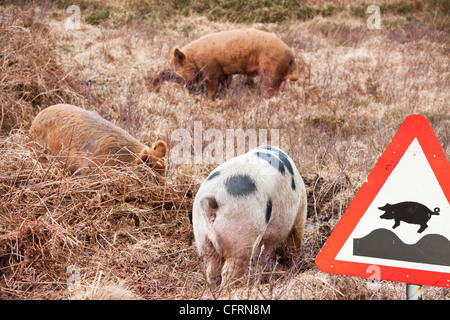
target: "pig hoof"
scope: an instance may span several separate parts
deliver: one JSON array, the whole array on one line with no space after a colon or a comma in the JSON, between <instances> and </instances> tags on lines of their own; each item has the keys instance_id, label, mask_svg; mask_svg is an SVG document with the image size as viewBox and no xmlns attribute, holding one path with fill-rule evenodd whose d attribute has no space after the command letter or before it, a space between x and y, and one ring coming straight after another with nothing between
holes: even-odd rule
<instances>
[{"instance_id":1,"label":"pig hoof","mask_svg":"<svg viewBox=\"0 0 450 320\"><path fill-rule=\"evenodd\" d=\"M420 229L416 232L421 233L429 226L425 224L426 225L421 225Z\"/></svg>"}]
</instances>

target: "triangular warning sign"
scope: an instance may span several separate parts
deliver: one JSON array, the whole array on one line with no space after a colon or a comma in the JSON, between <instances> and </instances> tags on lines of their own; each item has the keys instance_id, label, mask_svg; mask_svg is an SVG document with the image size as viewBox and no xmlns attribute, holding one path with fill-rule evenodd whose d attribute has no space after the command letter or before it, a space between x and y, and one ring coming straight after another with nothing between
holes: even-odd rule
<instances>
[{"instance_id":1,"label":"triangular warning sign","mask_svg":"<svg viewBox=\"0 0 450 320\"><path fill-rule=\"evenodd\" d=\"M421 115L410 115L402 124L331 234L315 261L320 270L329 273L433 286L450 287L450 165L427 119Z\"/></svg>"}]
</instances>

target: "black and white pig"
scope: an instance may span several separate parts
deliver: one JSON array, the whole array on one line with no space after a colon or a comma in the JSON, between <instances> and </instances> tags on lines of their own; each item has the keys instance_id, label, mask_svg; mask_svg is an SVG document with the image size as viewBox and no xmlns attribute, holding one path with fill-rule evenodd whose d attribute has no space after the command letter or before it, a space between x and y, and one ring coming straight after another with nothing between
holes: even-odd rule
<instances>
[{"instance_id":1,"label":"black and white pig","mask_svg":"<svg viewBox=\"0 0 450 320\"><path fill-rule=\"evenodd\" d=\"M284 152L272 146L263 146L252 149L248 153L231 159L214 169L201 186L195 198L193 208L193 226L196 245L199 255L203 257L206 264L207 281L212 285L219 284L222 289L231 279L241 277L252 256L268 258L275 248L287 239L288 244L296 253L300 252L306 218L307 204L305 185L292 159Z\"/></svg>"}]
</instances>

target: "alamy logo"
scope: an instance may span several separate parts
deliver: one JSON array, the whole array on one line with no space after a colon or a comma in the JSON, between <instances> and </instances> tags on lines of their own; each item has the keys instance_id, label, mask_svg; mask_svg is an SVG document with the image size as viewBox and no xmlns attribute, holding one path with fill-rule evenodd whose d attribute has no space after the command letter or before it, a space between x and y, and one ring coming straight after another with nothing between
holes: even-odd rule
<instances>
[{"instance_id":1,"label":"alamy logo","mask_svg":"<svg viewBox=\"0 0 450 320\"><path fill-rule=\"evenodd\" d=\"M81 288L81 282L80 269L78 266L74 265L70 265L69 267L68 265L66 272L70 275L67 280L67 286L69 290L70 291L77 290Z\"/></svg>"},{"instance_id":2,"label":"alamy logo","mask_svg":"<svg viewBox=\"0 0 450 320\"><path fill-rule=\"evenodd\" d=\"M369 30L377 29L381 29L381 22L380 7L376 5L371 5L367 8L366 12L371 15L367 20L366 24Z\"/></svg>"},{"instance_id":3,"label":"alamy logo","mask_svg":"<svg viewBox=\"0 0 450 320\"><path fill-rule=\"evenodd\" d=\"M202 121L194 121L193 137L189 130L182 128L174 130L171 135L171 141L178 142L170 151L171 162L176 165L189 164L187 165L196 164L219 165L236 156L235 153L236 146L237 156L241 155L258 146L271 145L275 147L279 146L279 129L270 129L270 143L268 137L269 130L265 129L248 129L244 131L243 129L227 129L223 132L217 129L212 129L203 130L203 126ZM203 145L206 141L206 146Z\"/></svg>"},{"instance_id":4,"label":"alamy logo","mask_svg":"<svg viewBox=\"0 0 450 320\"><path fill-rule=\"evenodd\" d=\"M80 17L81 19L80 7L76 5L70 5L66 10L67 13L72 13L72 15L65 20L65 29L68 30L77 30L81 28Z\"/></svg>"}]
</instances>

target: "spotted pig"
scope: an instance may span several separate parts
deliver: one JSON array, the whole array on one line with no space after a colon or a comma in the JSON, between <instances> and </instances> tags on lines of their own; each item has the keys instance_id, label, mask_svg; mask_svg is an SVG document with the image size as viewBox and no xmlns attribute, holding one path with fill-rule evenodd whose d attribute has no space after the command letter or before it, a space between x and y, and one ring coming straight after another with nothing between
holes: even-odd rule
<instances>
[{"instance_id":1,"label":"spotted pig","mask_svg":"<svg viewBox=\"0 0 450 320\"><path fill-rule=\"evenodd\" d=\"M205 36L190 43L181 49L175 48L172 52L172 67L185 79L187 88L192 92L198 92L202 82L206 83L207 94L210 99L214 99L219 89L219 85L229 86L233 74L242 74L252 77L259 75L263 84L271 95L276 93L284 80L288 79L295 82L299 76L299 68L295 61L293 51L280 39L274 34L255 29L240 29L219 32Z\"/></svg>"},{"instance_id":2,"label":"spotted pig","mask_svg":"<svg viewBox=\"0 0 450 320\"><path fill-rule=\"evenodd\" d=\"M143 144L133 137L129 133L93 112L72 105L60 104L51 106L41 111L36 117L31 125L30 134L31 145L49 155L55 156L66 163L68 170L73 173L79 170L83 173L91 167L99 165L108 165L112 166L124 163L146 163L163 176L166 167L164 159L167 149L166 144L162 141L155 142L151 148Z\"/></svg>"},{"instance_id":3,"label":"spotted pig","mask_svg":"<svg viewBox=\"0 0 450 320\"><path fill-rule=\"evenodd\" d=\"M307 206L305 185L292 159L284 152L272 146L263 146L251 150L245 154L232 159L214 169L201 186L195 198L193 208L193 225L196 245L199 254L205 260L207 279L209 283L223 287L232 279L242 276L251 258L261 256L267 258L276 247L287 239L289 247L293 248L296 253L300 252L306 218L306 210Z\"/></svg>"}]
</instances>

